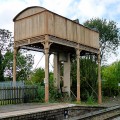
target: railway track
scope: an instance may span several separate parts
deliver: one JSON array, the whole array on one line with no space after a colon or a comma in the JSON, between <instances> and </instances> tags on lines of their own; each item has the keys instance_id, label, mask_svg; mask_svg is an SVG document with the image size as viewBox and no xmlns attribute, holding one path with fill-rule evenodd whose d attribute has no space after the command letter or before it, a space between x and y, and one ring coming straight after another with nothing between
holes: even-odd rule
<instances>
[{"instance_id":1,"label":"railway track","mask_svg":"<svg viewBox=\"0 0 120 120\"><path fill-rule=\"evenodd\" d=\"M120 120L120 106L115 106L113 107L107 108L97 111L96 111L89 113L79 116L75 117L72 117L68 120Z\"/></svg>"}]
</instances>

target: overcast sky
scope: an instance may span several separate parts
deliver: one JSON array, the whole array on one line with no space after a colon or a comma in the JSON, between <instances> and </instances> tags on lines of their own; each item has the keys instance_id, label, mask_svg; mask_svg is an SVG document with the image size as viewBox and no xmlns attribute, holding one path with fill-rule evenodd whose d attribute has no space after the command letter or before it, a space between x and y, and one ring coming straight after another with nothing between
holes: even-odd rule
<instances>
[{"instance_id":1,"label":"overcast sky","mask_svg":"<svg viewBox=\"0 0 120 120\"><path fill-rule=\"evenodd\" d=\"M118 23L118 27L120 27L120 0L0 0L0 29L7 29L13 32L14 30L13 25L13 18L21 11L27 7L32 6L40 6L50 10L56 13L66 17L70 19L74 19L78 18L81 24L85 21L89 19L97 17L101 18L105 18L108 20L113 20ZM119 55L115 56L116 55L111 55L111 56L107 63L109 64L113 62L118 59L120 60L120 49L120 47L118 51ZM34 67L35 67L37 63L42 55L43 54L37 53ZM43 61L41 65L38 66L43 66ZM39 59L38 57L39 54Z\"/></svg>"}]
</instances>

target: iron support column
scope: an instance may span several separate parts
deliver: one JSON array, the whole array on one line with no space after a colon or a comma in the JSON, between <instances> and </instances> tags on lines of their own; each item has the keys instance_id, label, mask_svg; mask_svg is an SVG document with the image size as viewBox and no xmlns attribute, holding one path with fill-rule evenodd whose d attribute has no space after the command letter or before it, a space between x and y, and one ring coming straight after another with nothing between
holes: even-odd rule
<instances>
[{"instance_id":1,"label":"iron support column","mask_svg":"<svg viewBox=\"0 0 120 120\"><path fill-rule=\"evenodd\" d=\"M45 49L45 82L44 80L45 84L45 102L48 102L49 100L49 50L47 49Z\"/></svg>"},{"instance_id":2,"label":"iron support column","mask_svg":"<svg viewBox=\"0 0 120 120\"><path fill-rule=\"evenodd\" d=\"M102 97L101 84L101 71L100 58L100 52L98 55L98 104L101 104L102 102Z\"/></svg>"},{"instance_id":3,"label":"iron support column","mask_svg":"<svg viewBox=\"0 0 120 120\"><path fill-rule=\"evenodd\" d=\"M45 37L45 40L43 44L44 45L45 57L45 77L44 81L45 85L45 102L49 102L49 50L51 43L49 41L49 37L47 34Z\"/></svg>"},{"instance_id":4,"label":"iron support column","mask_svg":"<svg viewBox=\"0 0 120 120\"><path fill-rule=\"evenodd\" d=\"M81 102L80 91L80 50L78 49L76 50L77 62L77 102Z\"/></svg>"}]
</instances>

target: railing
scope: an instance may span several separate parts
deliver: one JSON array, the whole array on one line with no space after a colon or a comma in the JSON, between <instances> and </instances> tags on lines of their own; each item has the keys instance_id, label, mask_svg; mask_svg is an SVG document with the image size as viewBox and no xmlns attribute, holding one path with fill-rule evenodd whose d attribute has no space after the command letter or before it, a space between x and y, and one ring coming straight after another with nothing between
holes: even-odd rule
<instances>
[{"instance_id":1,"label":"railing","mask_svg":"<svg viewBox=\"0 0 120 120\"><path fill-rule=\"evenodd\" d=\"M33 101L36 97L37 91L37 87L35 86L26 86L22 87L6 87L0 88L0 105L13 104L21 103L25 103Z\"/></svg>"}]
</instances>

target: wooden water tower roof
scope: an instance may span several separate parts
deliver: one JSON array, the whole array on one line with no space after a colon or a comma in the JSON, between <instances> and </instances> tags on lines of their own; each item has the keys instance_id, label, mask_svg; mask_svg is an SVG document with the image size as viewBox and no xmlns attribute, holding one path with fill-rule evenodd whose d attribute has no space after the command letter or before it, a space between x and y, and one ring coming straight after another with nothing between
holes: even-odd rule
<instances>
[{"instance_id":1,"label":"wooden water tower roof","mask_svg":"<svg viewBox=\"0 0 120 120\"><path fill-rule=\"evenodd\" d=\"M68 46L74 48L75 48L79 45L82 50L93 52L97 53L99 50L99 33L96 31L86 27L74 21L62 16L48 10L42 7L36 6L31 6L33 7L29 7L23 10L18 14L17 14L13 20L14 22L14 40L16 47L18 47L26 45L31 45L39 43L45 41L45 36L47 35L49 36L49 40L56 45L61 45Z\"/></svg>"},{"instance_id":2,"label":"wooden water tower roof","mask_svg":"<svg viewBox=\"0 0 120 120\"><path fill-rule=\"evenodd\" d=\"M38 6L33 6L31 7L27 7L27 8L23 10L14 17L13 21L15 22L17 20L28 17L29 16L36 14L45 10L47 10L45 8Z\"/></svg>"}]
</instances>

